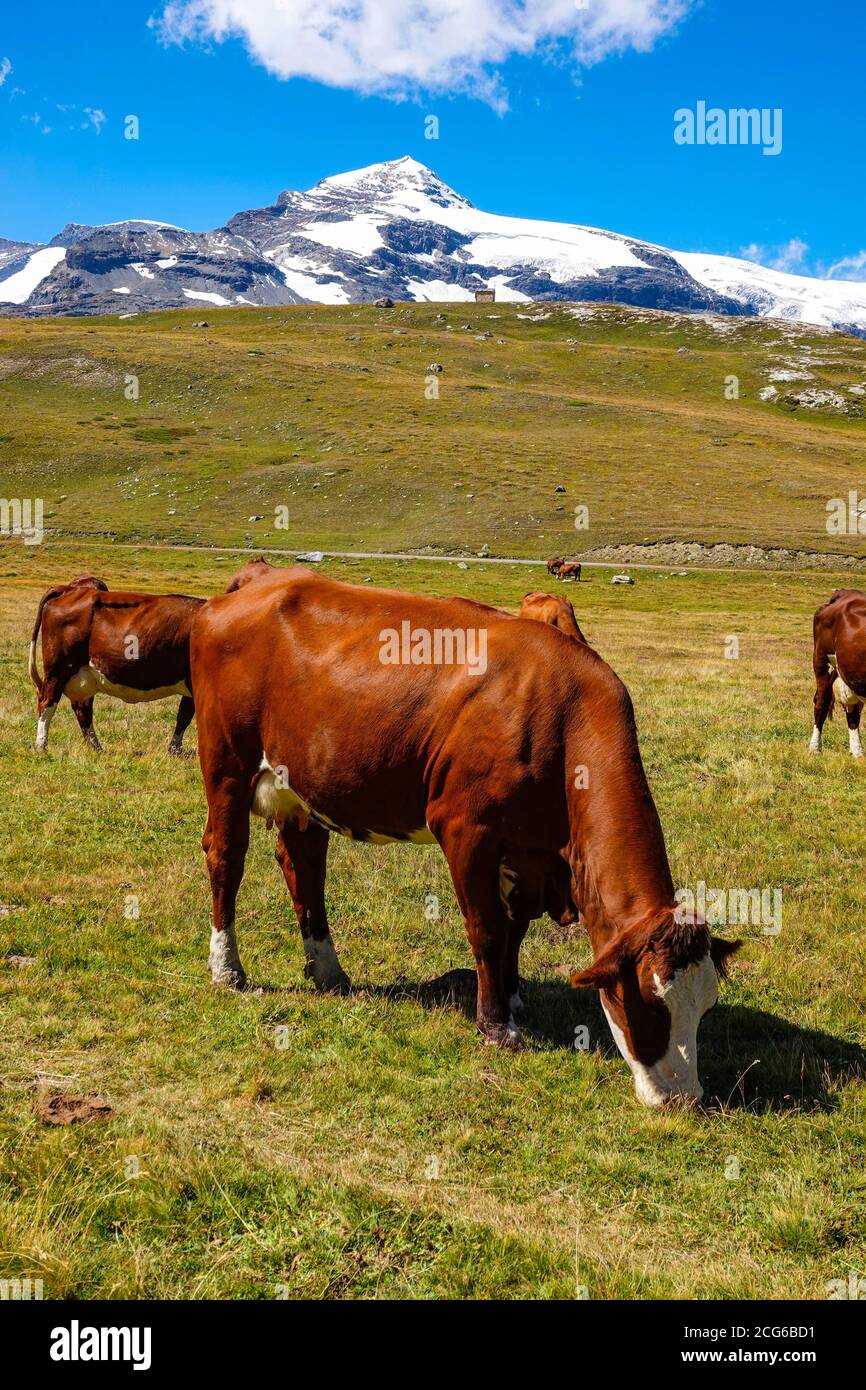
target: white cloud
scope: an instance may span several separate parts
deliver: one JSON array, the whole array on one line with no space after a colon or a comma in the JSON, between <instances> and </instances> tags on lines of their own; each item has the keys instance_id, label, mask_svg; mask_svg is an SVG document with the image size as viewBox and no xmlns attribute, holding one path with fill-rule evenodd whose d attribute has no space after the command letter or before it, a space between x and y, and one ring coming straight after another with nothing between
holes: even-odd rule
<instances>
[{"instance_id":1,"label":"white cloud","mask_svg":"<svg viewBox=\"0 0 866 1390\"><path fill-rule=\"evenodd\" d=\"M742 248L740 254L743 258L766 266L772 269L789 273L808 273L807 258L810 247L801 239L796 237L779 246L769 247L754 243Z\"/></svg>"},{"instance_id":2,"label":"white cloud","mask_svg":"<svg viewBox=\"0 0 866 1390\"><path fill-rule=\"evenodd\" d=\"M828 267L825 278L858 281L866 281L866 248L852 255L841 258Z\"/></svg>"},{"instance_id":3,"label":"white cloud","mask_svg":"<svg viewBox=\"0 0 866 1390\"><path fill-rule=\"evenodd\" d=\"M88 119L81 122L81 128L86 129L91 125L98 135L107 118L101 109L96 108L84 107L84 113Z\"/></svg>"},{"instance_id":4,"label":"white cloud","mask_svg":"<svg viewBox=\"0 0 866 1390\"><path fill-rule=\"evenodd\" d=\"M830 280L866 281L866 249L840 258L829 265L823 260L810 260L808 254L811 247L802 240L796 237L780 245L770 247L754 242L740 249L740 256L775 270Z\"/></svg>"},{"instance_id":5,"label":"white cloud","mask_svg":"<svg viewBox=\"0 0 866 1390\"><path fill-rule=\"evenodd\" d=\"M0 87L3 86L7 78L12 71L12 65L8 57L4 56L0 61Z\"/></svg>"},{"instance_id":6,"label":"white cloud","mask_svg":"<svg viewBox=\"0 0 866 1390\"><path fill-rule=\"evenodd\" d=\"M155 24L164 42L243 39L254 59L280 78L307 77L332 86L400 98L416 92L465 92L487 101L501 112L507 108L507 94L496 68L514 54L526 56L552 45L569 52L577 63L589 64L629 48L646 51L687 13L694 0L351 0L170 0Z\"/></svg>"}]
</instances>

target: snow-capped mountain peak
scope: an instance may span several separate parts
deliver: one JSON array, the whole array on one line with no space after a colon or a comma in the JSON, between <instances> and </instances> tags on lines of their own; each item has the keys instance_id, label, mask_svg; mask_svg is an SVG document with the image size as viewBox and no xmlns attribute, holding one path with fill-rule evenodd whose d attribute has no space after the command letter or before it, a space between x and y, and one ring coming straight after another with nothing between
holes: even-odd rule
<instances>
[{"instance_id":1,"label":"snow-capped mountain peak","mask_svg":"<svg viewBox=\"0 0 866 1390\"><path fill-rule=\"evenodd\" d=\"M441 206L472 207L471 203L446 184L428 167L408 155L394 160L375 164L324 179L307 192L309 197L353 197L377 204L420 206L426 201Z\"/></svg>"},{"instance_id":2,"label":"snow-capped mountain peak","mask_svg":"<svg viewBox=\"0 0 866 1390\"><path fill-rule=\"evenodd\" d=\"M749 262L711 254L679 252L593 227L482 212L419 160L405 156L325 178L308 190L282 192L271 206L238 213L217 230L198 234L162 221L130 219L102 226L69 224L47 246L0 240L0 312L34 315L133 312L180 306L371 302L386 295L394 300L469 301L479 289L492 289L504 300L606 301L667 310L781 318L847 330L866 337L866 284L823 280L781 273Z\"/></svg>"}]
</instances>

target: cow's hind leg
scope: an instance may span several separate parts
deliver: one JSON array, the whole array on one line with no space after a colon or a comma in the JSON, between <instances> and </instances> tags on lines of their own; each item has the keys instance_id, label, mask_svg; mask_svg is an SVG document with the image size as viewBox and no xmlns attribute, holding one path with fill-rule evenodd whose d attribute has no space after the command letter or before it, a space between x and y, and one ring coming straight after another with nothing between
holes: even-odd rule
<instances>
[{"instance_id":1,"label":"cow's hind leg","mask_svg":"<svg viewBox=\"0 0 866 1390\"><path fill-rule=\"evenodd\" d=\"M816 660L815 670L816 688L813 700L814 714L814 725L808 751L818 754L822 751L822 729L833 708L833 687L837 673L827 664L826 669L821 669Z\"/></svg>"},{"instance_id":2,"label":"cow's hind leg","mask_svg":"<svg viewBox=\"0 0 866 1390\"><path fill-rule=\"evenodd\" d=\"M511 923L501 896L500 875L501 848L497 837L480 827L460 827L455 830L446 825L438 836L447 860L476 963L478 984L476 1019L478 1027L488 1042L510 1047L519 1047L522 1043L521 1034L511 1014L508 985L513 983L513 964L516 960L516 952L509 952Z\"/></svg>"},{"instance_id":3,"label":"cow's hind leg","mask_svg":"<svg viewBox=\"0 0 866 1390\"><path fill-rule=\"evenodd\" d=\"M243 876L245 857L249 839L249 780L244 784L233 780L207 787L209 807L208 817L202 843L210 876L213 901L213 917L209 961L213 982L242 990L246 983L246 976L238 955L235 934L235 909L238 890Z\"/></svg>"},{"instance_id":4,"label":"cow's hind leg","mask_svg":"<svg viewBox=\"0 0 866 1390\"><path fill-rule=\"evenodd\" d=\"M54 674L45 676L37 700L37 730L35 746L36 753L42 753L46 751L48 740L48 730L64 690L65 683L71 671L61 670Z\"/></svg>"},{"instance_id":5,"label":"cow's hind leg","mask_svg":"<svg viewBox=\"0 0 866 1390\"><path fill-rule=\"evenodd\" d=\"M49 727L57 708L57 704L43 704L40 699L38 709L37 730L35 746L35 751L40 754L45 752L47 748Z\"/></svg>"},{"instance_id":6,"label":"cow's hind leg","mask_svg":"<svg viewBox=\"0 0 866 1390\"><path fill-rule=\"evenodd\" d=\"M329 931L325 902L326 863L329 838L328 830L311 823L302 831L294 823L286 822L281 827L277 843L276 857L290 892L301 930L306 961L305 974L314 981L318 990L345 993L351 989L350 982L341 966Z\"/></svg>"},{"instance_id":7,"label":"cow's hind leg","mask_svg":"<svg viewBox=\"0 0 866 1390\"><path fill-rule=\"evenodd\" d=\"M858 702L844 705L849 734L849 751L853 757L862 758L864 753L859 729L862 709L862 704Z\"/></svg>"},{"instance_id":8,"label":"cow's hind leg","mask_svg":"<svg viewBox=\"0 0 866 1390\"><path fill-rule=\"evenodd\" d=\"M82 701L71 701L73 710L86 743L95 751L102 752L102 747L93 726L93 710L94 700L92 698Z\"/></svg>"},{"instance_id":9,"label":"cow's hind leg","mask_svg":"<svg viewBox=\"0 0 866 1390\"><path fill-rule=\"evenodd\" d=\"M183 751L182 744L184 734L195 714L195 708L193 698L184 695L180 700L177 715L175 729L168 746L168 753L173 756L182 756Z\"/></svg>"}]
</instances>

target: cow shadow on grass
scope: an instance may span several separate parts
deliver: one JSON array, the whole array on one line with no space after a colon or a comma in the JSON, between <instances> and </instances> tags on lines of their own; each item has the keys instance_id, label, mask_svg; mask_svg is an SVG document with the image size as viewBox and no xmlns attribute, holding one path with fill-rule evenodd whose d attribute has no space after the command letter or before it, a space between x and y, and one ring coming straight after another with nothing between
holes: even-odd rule
<instances>
[{"instance_id":1,"label":"cow shadow on grass","mask_svg":"<svg viewBox=\"0 0 866 1390\"><path fill-rule=\"evenodd\" d=\"M842 1086L866 1077L866 1048L820 1030L801 1027L767 1011L720 1002L702 1022L699 1034L699 1065L706 1107L757 1111L832 1110L838 1105ZM575 990L564 980L520 981L527 1014L519 1023L528 1041L549 1048L573 1049L579 1028L585 1028L589 1048L599 1047L606 1057L619 1057L595 990ZM428 1009L451 1008L474 1020L477 986L475 971L457 968L430 981L414 982L402 979L390 985L355 987L360 992L394 999L412 998Z\"/></svg>"}]
</instances>

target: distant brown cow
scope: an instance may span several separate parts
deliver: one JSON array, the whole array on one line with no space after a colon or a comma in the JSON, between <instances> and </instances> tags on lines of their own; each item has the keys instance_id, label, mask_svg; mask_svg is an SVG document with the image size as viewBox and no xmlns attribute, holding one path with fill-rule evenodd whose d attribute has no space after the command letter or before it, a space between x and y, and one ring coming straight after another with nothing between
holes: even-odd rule
<instances>
[{"instance_id":1,"label":"distant brown cow","mask_svg":"<svg viewBox=\"0 0 866 1390\"><path fill-rule=\"evenodd\" d=\"M849 735L849 749L852 757L864 757L859 728L863 703L866 698L866 593L853 589L836 590L827 602L815 611L813 623L813 666L816 682L814 701L814 726L809 748L814 753L821 753L823 724L833 711L834 699L838 699L845 712Z\"/></svg>"},{"instance_id":2,"label":"distant brown cow","mask_svg":"<svg viewBox=\"0 0 866 1390\"><path fill-rule=\"evenodd\" d=\"M557 572L557 576L560 581L566 581L579 582L581 578L582 566L580 562L573 562L565 561L559 568Z\"/></svg>"},{"instance_id":3,"label":"distant brown cow","mask_svg":"<svg viewBox=\"0 0 866 1390\"><path fill-rule=\"evenodd\" d=\"M46 750L50 723L62 695L68 696L87 744L99 751L101 747L93 726L93 701L96 694L110 695L132 704L177 695L181 696L174 733L169 744L169 753L180 755L183 735L195 713L189 678L189 632L193 616L204 600L187 596L109 591L105 583L91 575L48 590L40 601L30 646L28 669L38 695L37 753ZM44 676L39 674L36 649L41 629Z\"/></svg>"},{"instance_id":4,"label":"distant brown cow","mask_svg":"<svg viewBox=\"0 0 866 1390\"><path fill-rule=\"evenodd\" d=\"M524 595L518 617L531 619L546 623L587 645L587 640L578 625L572 604L564 598L539 592L532 592Z\"/></svg>"},{"instance_id":5,"label":"distant brown cow","mask_svg":"<svg viewBox=\"0 0 866 1390\"><path fill-rule=\"evenodd\" d=\"M640 759L631 700L621 681L592 649L537 622L524 621L462 598L441 599L339 582L293 566L209 601L194 617L190 643L190 667L197 708L199 754L209 809L203 841L211 881L213 910L209 964L214 982L242 988L246 980L235 939L235 917L253 813L279 825L277 856L300 922L308 972L320 989L349 989L329 931L325 901L326 858L330 831L366 842L438 842L445 854L477 966L477 1024L488 1042L519 1046L519 948L530 921L548 912L559 922L573 921L578 905L593 944L595 963L572 983L598 989L617 1045L631 1067L638 1095L647 1105L700 1096L695 1040L701 1017L717 999L717 971L738 943L712 940L705 923L678 910L660 822Z\"/></svg>"},{"instance_id":6,"label":"distant brown cow","mask_svg":"<svg viewBox=\"0 0 866 1390\"><path fill-rule=\"evenodd\" d=\"M547 560L546 567L549 574L554 575L558 574L559 570L565 563L564 557L558 557Z\"/></svg>"}]
</instances>

